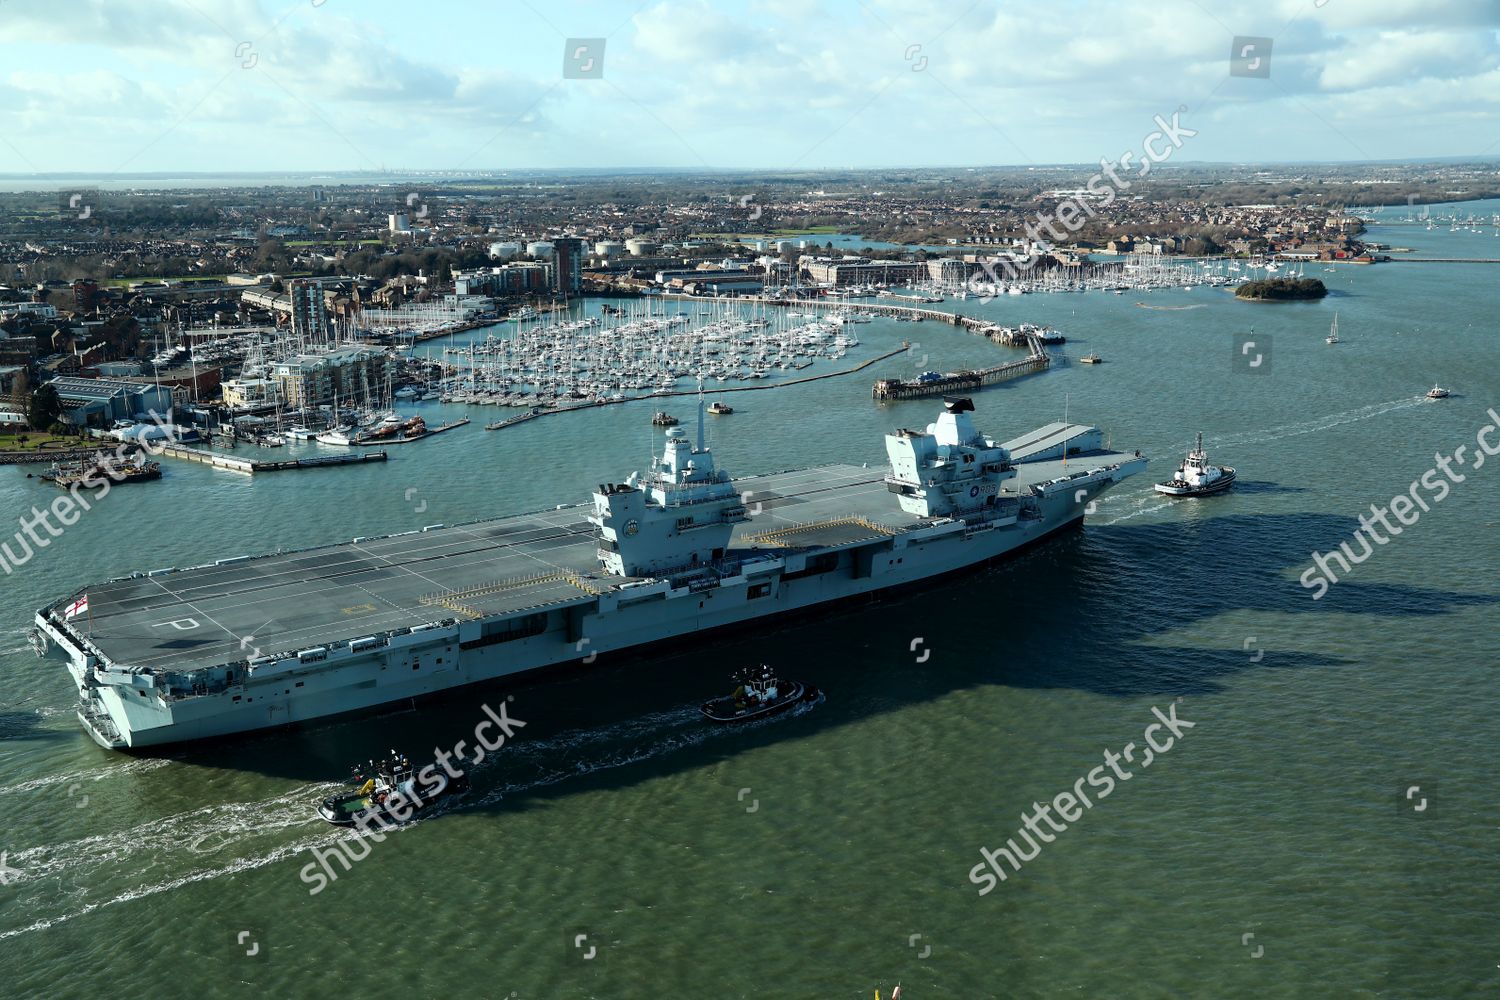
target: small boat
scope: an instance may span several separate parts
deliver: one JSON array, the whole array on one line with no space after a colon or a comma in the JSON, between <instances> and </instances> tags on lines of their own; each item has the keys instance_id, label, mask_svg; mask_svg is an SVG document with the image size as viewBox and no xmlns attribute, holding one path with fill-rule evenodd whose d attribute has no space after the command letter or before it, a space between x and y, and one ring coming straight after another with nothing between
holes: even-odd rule
<instances>
[{"instance_id":1,"label":"small boat","mask_svg":"<svg viewBox=\"0 0 1500 1000\"><path fill-rule=\"evenodd\" d=\"M312 439L316 436L316 432L302 425L294 425L286 430L285 434L289 438L295 440L308 440Z\"/></svg>"},{"instance_id":2,"label":"small boat","mask_svg":"<svg viewBox=\"0 0 1500 1000\"><path fill-rule=\"evenodd\" d=\"M1103 359L1096 353L1092 353L1092 352L1081 357L1080 362L1084 364L1097 364L1102 363Z\"/></svg>"},{"instance_id":3,"label":"small boat","mask_svg":"<svg viewBox=\"0 0 1500 1000\"><path fill-rule=\"evenodd\" d=\"M1335 344L1339 343L1338 330L1337 313L1336 313L1331 326L1330 332L1325 339L1327 344Z\"/></svg>"},{"instance_id":4,"label":"small boat","mask_svg":"<svg viewBox=\"0 0 1500 1000\"><path fill-rule=\"evenodd\" d=\"M366 778L359 767L354 771L357 788L325 798L318 808L318 815L329 823L341 826L359 826L366 830L371 823L390 824L405 822L428 810L440 802L466 792L469 786L467 775L460 771L455 777L445 768L434 764L416 771L405 756L393 752L379 762L369 762L364 770L373 774Z\"/></svg>"},{"instance_id":5,"label":"small boat","mask_svg":"<svg viewBox=\"0 0 1500 1000\"><path fill-rule=\"evenodd\" d=\"M38 477L68 490L79 483L93 488L106 479L114 485L152 481L162 479L161 463L146 460L144 453L137 453L132 459L126 460L98 454L92 459L63 465L53 463L49 472Z\"/></svg>"},{"instance_id":6,"label":"small boat","mask_svg":"<svg viewBox=\"0 0 1500 1000\"><path fill-rule=\"evenodd\" d=\"M789 682L778 679L768 665L743 671L735 678L738 684L730 695L705 702L700 709L707 720L719 723L743 722L780 713L800 703L814 700L820 695L817 689L799 682Z\"/></svg>"},{"instance_id":7,"label":"small boat","mask_svg":"<svg viewBox=\"0 0 1500 1000\"><path fill-rule=\"evenodd\" d=\"M347 446L351 445L355 442L344 429L333 429L316 434L315 440L321 443L332 445Z\"/></svg>"},{"instance_id":8,"label":"small boat","mask_svg":"<svg viewBox=\"0 0 1500 1000\"><path fill-rule=\"evenodd\" d=\"M1153 485L1157 492L1174 496L1204 496L1220 492L1230 487L1236 479L1234 468L1214 466L1207 462L1200 432L1197 436L1196 446L1188 455L1171 480Z\"/></svg>"},{"instance_id":9,"label":"small boat","mask_svg":"<svg viewBox=\"0 0 1500 1000\"><path fill-rule=\"evenodd\" d=\"M708 413L718 415L729 415L734 413L734 408L721 402L716 401L708 405L707 410Z\"/></svg>"},{"instance_id":10,"label":"small boat","mask_svg":"<svg viewBox=\"0 0 1500 1000\"><path fill-rule=\"evenodd\" d=\"M1450 391L1435 384L1433 388L1426 393L1426 398L1434 400L1448 398L1450 395Z\"/></svg>"},{"instance_id":11,"label":"small boat","mask_svg":"<svg viewBox=\"0 0 1500 1000\"><path fill-rule=\"evenodd\" d=\"M667 427L676 426L680 421L664 411L658 411L652 418L653 425L661 427Z\"/></svg>"}]
</instances>

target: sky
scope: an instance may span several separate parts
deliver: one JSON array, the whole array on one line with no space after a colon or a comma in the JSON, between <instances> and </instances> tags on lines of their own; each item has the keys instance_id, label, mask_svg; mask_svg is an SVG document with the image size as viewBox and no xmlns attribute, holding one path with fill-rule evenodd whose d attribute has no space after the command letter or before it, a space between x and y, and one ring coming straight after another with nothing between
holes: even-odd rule
<instances>
[{"instance_id":1,"label":"sky","mask_svg":"<svg viewBox=\"0 0 1500 1000\"><path fill-rule=\"evenodd\" d=\"M141 173L410 170L472 172L551 168L801 169L1090 163L1139 147L1159 114L1195 131L1173 154L1177 162L1365 161L1500 154L1500 0L1059 0L1018 3L1007 0L648 0L644 3L520 0L0 0L0 174L78 173L100 178Z\"/></svg>"}]
</instances>

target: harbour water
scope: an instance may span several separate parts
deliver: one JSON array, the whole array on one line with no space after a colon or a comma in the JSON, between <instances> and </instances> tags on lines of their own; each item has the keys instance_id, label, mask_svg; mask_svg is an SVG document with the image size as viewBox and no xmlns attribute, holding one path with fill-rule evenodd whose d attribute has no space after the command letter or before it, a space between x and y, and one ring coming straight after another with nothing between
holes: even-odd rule
<instances>
[{"instance_id":1,"label":"harbour water","mask_svg":"<svg viewBox=\"0 0 1500 1000\"><path fill-rule=\"evenodd\" d=\"M1014 296L942 307L1066 332L1065 356L1102 355L977 392L976 424L1001 439L1067 415L1153 457L1151 472L1107 495L1085 527L1007 563L871 606L636 658L610 657L535 685L465 691L433 705L139 758L99 750L72 719L73 689L59 659L37 660L24 644L33 609L91 579L572 503L651 458L653 401L554 416L487 434L474 425L392 453L389 463L253 478L165 458L165 481L116 492L0 584L0 850L19 876L0 890L0 959L15 997L314 995L519 997L867 997L901 982L904 997L1456 997L1495 988L1496 805L1488 749L1500 741L1493 642L1499 468L1480 468L1316 602L1297 580L1313 556L1347 542L1372 503L1384 504L1478 432L1500 399L1494 340L1495 265L1401 261L1369 267L1308 265L1334 292L1318 303L1248 304L1219 289ZM736 412L709 423L718 463L739 474L830 462L883 462L882 433L931 420L936 400L873 404L869 382L1020 356L954 327L878 320L862 326L850 363L914 339L913 350L852 377L722 397ZM317 820L312 808L357 763L393 747L414 757L464 738L504 695L525 727L477 770L466 802L387 837L315 895L298 873L349 835ZM1170 707L1195 726L984 897L967 873L1022 825L1022 813L1068 789ZM754 660L820 686L827 700L789 717L734 732L704 728L695 706ZM1210 458L1238 468L1236 488L1210 501L1175 501L1153 494L1201 429ZM1440 257L1500 257L1495 234L1395 225L1370 237ZM15 512L52 500L56 490L0 467L0 507ZM469 411L429 402L416 409L437 424ZM1263 364L1248 368L1240 345L1252 328ZM1445 402L1422 399L1435 381L1454 392ZM1336 309L1342 343L1323 342Z\"/></svg>"}]
</instances>

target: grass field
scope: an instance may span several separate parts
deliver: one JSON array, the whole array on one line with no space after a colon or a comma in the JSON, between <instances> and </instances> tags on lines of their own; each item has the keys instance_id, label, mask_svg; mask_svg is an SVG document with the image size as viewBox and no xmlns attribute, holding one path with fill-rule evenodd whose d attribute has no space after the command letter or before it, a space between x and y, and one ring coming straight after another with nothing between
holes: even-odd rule
<instances>
[{"instance_id":1,"label":"grass field","mask_svg":"<svg viewBox=\"0 0 1500 1000\"><path fill-rule=\"evenodd\" d=\"M58 437L42 432L22 432L18 433L0 433L0 451L25 451L58 450L74 447L84 446L88 443L73 437ZM23 443L18 439L23 436L28 439Z\"/></svg>"}]
</instances>

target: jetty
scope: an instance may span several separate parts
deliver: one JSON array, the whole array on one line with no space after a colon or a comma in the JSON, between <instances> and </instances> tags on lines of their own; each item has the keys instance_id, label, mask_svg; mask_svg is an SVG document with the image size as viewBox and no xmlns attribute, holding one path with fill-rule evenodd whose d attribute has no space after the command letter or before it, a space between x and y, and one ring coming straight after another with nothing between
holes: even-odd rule
<instances>
[{"instance_id":1,"label":"jetty","mask_svg":"<svg viewBox=\"0 0 1500 1000\"><path fill-rule=\"evenodd\" d=\"M154 450L162 456L201 463L217 468L250 474L318 468L387 461L388 455L384 450L274 461L261 461L249 460L176 445L163 445Z\"/></svg>"},{"instance_id":2,"label":"jetty","mask_svg":"<svg viewBox=\"0 0 1500 1000\"><path fill-rule=\"evenodd\" d=\"M378 442L382 445L391 444L404 444L422 440L466 425L471 422L469 418L461 418L437 427L429 428L419 433L382 439Z\"/></svg>"},{"instance_id":3,"label":"jetty","mask_svg":"<svg viewBox=\"0 0 1500 1000\"><path fill-rule=\"evenodd\" d=\"M988 323L986 328L975 329L998 343L1015 344L1018 339L1029 348L1028 356L982 369L969 369L946 373L936 377L924 376L910 382L900 379L881 379L872 387L872 398L878 401L909 399L938 395L960 394L1030 372L1046 370L1051 365L1051 356L1046 353L1042 332L1037 328L1027 325L1017 328L1007 328Z\"/></svg>"}]
</instances>

